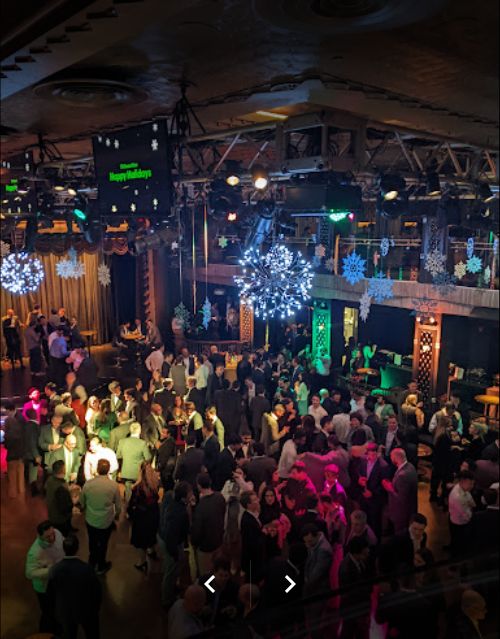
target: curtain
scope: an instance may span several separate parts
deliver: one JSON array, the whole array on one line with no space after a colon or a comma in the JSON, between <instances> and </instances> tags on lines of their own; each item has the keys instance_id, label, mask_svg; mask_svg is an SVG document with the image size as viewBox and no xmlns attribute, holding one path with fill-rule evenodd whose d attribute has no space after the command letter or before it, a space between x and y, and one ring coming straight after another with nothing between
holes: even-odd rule
<instances>
[{"instance_id":1,"label":"curtain","mask_svg":"<svg viewBox=\"0 0 500 639\"><path fill-rule=\"evenodd\" d=\"M68 318L76 316L80 330L97 330L97 336L93 338L93 343L101 344L109 341L114 325L114 317L112 301L113 280L106 288L98 282L98 265L105 262L110 268L110 257L97 253L89 253L83 252L78 254L77 259L85 263L85 275L78 279L63 279L56 274L56 263L63 259L68 259L67 255L60 255L36 253L35 256L42 262L45 272L45 277L38 291L24 295L13 295L2 288L0 303L1 315L4 316L8 308L13 308L21 323L25 322L29 312L35 303L40 303L44 315L49 316L52 309L64 307Z\"/></svg>"}]
</instances>

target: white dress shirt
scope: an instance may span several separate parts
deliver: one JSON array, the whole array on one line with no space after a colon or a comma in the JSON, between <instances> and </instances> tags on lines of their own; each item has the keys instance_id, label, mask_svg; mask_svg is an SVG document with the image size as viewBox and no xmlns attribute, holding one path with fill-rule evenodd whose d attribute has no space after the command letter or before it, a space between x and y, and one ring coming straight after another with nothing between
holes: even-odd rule
<instances>
[{"instance_id":1,"label":"white dress shirt","mask_svg":"<svg viewBox=\"0 0 500 639\"><path fill-rule=\"evenodd\" d=\"M115 473L118 469L118 461L115 452L109 448L101 447L94 453L88 451L85 456L84 465L84 473L86 481L88 481L97 476L97 464L100 459L106 459L110 464L110 470L108 475L111 479L113 473Z\"/></svg>"},{"instance_id":2,"label":"white dress shirt","mask_svg":"<svg viewBox=\"0 0 500 639\"><path fill-rule=\"evenodd\" d=\"M449 514L451 522L456 525L463 525L467 524L472 520L473 510L475 504L474 500L470 492L465 491L461 488L460 484L456 484L449 494L449 501L448 505L449 509Z\"/></svg>"}]
</instances>

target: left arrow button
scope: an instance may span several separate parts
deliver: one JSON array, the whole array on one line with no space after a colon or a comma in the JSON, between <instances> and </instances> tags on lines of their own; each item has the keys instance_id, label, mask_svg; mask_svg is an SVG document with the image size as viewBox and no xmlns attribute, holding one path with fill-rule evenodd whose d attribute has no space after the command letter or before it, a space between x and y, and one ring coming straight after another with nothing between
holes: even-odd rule
<instances>
[{"instance_id":1,"label":"left arrow button","mask_svg":"<svg viewBox=\"0 0 500 639\"><path fill-rule=\"evenodd\" d=\"M215 578L214 574L213 576L212 574L204 583L204 585L212 594L215 593L215 589L210 585Z\"/></svg>"}]
</instances>

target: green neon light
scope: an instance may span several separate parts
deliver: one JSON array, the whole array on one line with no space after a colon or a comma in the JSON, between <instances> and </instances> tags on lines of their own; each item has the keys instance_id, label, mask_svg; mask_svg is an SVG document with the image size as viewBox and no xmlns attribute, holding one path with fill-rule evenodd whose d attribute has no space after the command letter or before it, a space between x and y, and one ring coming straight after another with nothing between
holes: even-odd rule
<instances>
[{"instance_id":1,"label":"green neon light","mask_svg":"<svg viewBox=\"0 0 500 639\"><path fill-rule=\"evenodd\" d=\"M119 182L121 183L134 180L146 180L151 179L153 173L151 169L141 169L137 163L130 163L128 164L120 164L120 168L123 171L117 172L109 172L108 177L108 182Z\"/></svg>"},{"instance_id":2,"label":"green neon light","mask_svg":"<svg viewBox=\"0 0 500 639\"><path fill-rule=\"evenodd\" d=\"M10 183L5 185L5 188L6 192L17 192L18 190L18 180L16 179L11 179Z\"/></svg>"},{"instance_id":3,"label":"green neon light","mask_svg":"<svg viewBox=\"0 0 500 639\"><path fill-rule=\"evenodd\" d=\"M350 213L350 211L340 210L334 209L330 209L329 218L330 220L334 222L338 222L343 220L347 218Z\"/></svg>"},{"instance_id":4,"label":"green neon light","mask_svg":"<svg viewBox=\"0 0 500 639\"><path fill-rule=\"evenodd\" d=\"M73 214L78 218L82 220L86 220L87 216L85 212L80 209L76 208L73 210Z\"/></svg>"}]
</instances>

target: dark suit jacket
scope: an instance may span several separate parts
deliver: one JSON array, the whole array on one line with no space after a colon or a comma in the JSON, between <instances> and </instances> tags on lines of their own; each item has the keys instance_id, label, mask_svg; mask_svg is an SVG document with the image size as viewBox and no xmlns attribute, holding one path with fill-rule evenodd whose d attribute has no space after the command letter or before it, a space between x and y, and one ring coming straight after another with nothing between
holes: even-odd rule
<instances>
[{"instance_id":1,"label":"dark suit jacket","mask_svg":"<svg viewBox=\"0 0 500 639\"><path fill-rule=\"evenodd\" d=\"M249 406L251 417L251 428L254 436L257 441L260 439L260 435L262 422L262 416L266 413L270 412L271 408L271 405L269 401L266 397L258 395L252 399Z\"/></svg>"},{"instance_id":2,"label":"dark suit jacket","mask_svg":"<svg viewBox=\"0 0 500 639\"><path fill-rule=\"evenodd\" d=\"M172 476L175 468L176 448L175 440L173 437L169 437L162 442L157 452L157 467L163 480L164 480Z\"/></svg>"},{"instance_id":3,"label":"dark suit jacket","mask_svg":"<svg viewBox=\"0 0 500 639\"><path fill-rule=\"evenodd\" d=\"M27 420L24 426L23 433L24 435L25 459L33 461L38 456L42 456L38 446L38 441L40 433L40 427L36 421Z\"/></svg>"},{"instance_id":4,"label":"dark suit jacket","mask_svg":"<svg viewBox=\"0 0 500 639\"><path fill-rule=\"evenodd\" d=\"M499 512L498 508L487 508L486 510L474 513L472 518L473 530L473 540L481 544L481 548L483 551L492 550L497 548L498 540L497 536L499 525Z\"/></svg>"},{"instance_id":5,"label":"dark suit jacket","mask_svg":"<svg viewBox=\"0 0 500 639\"><path fill-rule=\"evenodd\" d=\"M236 467L236 460L228 448L225 448L219 455L215 471L214 488L216 490L221 490L227 480L232 478L232 474Z\"/></svg>"},{"instance_id":6,"label":"dark suit jacket","mask_svg":"<svg viewBox=\"0 0 500 639\"><path fill-rule=\"evenodd\" d=\"M155 392L154 395L154 401L162 406L164 416L169 414L174 405L174 401L176 394L174 390L161 389Z\"/></svg>"},{"instance_id":7,"label":"dark suit jacket","mask_svg":"<svg viewBox=\"0 0 500 639\"><path fill-rule=\"evenodd\" d=\"M349 555L346 555L342 561L339 568L339 586L341 589L352 587L346 593L341 596L341 608L347 612L351 606L356 606L360 607L364 603L366 608L365 613L368 614L370 606L371 586L361 586L354 588L351 586L362 583L369 578L365 567L359 571Z\"/></svg>"},{"instance_id":8,"label":"dark suit jacket","mask_svg":"<svg viewBox=\"0 0 500 639\"><path fill-rule=\"evenodd\" d=\"M209 375L207 382L207 389L206 398L207 406L214 404L215 393L218 391L223 390L224 378L223 376L219 377L213 373Z\"/></svg>"},{"instance_id":9,"label":"dark suit jacket","mask_svg":"<svg viewBox=\"0 0 500 639\"><path fill-rule=\"evenodd\" d=\"M186 401L190 401L194 403L197 411L203 415L204 410L205 406L205 391L196 388L196 387L189 390L186 397Z\"/></svg>"},{"instance_id":10,"label":"dark suit jacket","mask_svg":"<svg viewBox=\"0 0 500 639\"><path fill-rule=\"evenodd\" d=\"M68 482L70 475L74 473L78 474L79 469L82 457L76 448L72 451L71 456L72 462L70 467L66 467L66 478ZM49 471L52 472L52 466L54 462L60 460L65 461L65 448L63 445L62 447L50 453L49 461L48 466Z\"/></svg>"},{"instance_id":11,"label":"dark suit jacket","mask_svg":"<svg viewBox=\"0 0 500 639\"><path fill-rule=\"evenodd\" d=\"M251 458L245 466L246 473L248 481L252 481L254 486L255 491L258 491L262 483L271 483L272 476L277 467L276 459L264 455Z\"/></svg>"},{"instance_id":12,"label":"dark suit jacket","mask_svg":"<svg viewBox=\"0 0 500 639\"><path fill-rule=\"evenodd\" d=\"M47 593L54 607L55 617L58 622L68 624L79 623L92 617L98 617L101 600L101 585L92 566L76 557L66 557L51 567L48 578Z\"/></svg>"},{"instance_id":13,"label":"dark suit jacket","mask_svg":"<svg viewBox=\"0 0 500 639\"><path fill-rule=\"evenodd\" d=\"M220 452L220 448L219 443L217 438L215 434L204 440L201 447L204 453L204 465L212 478L212 480L215 480L215 473Z\"/></svg>"},{"instance_id":14,"label":"dark suit jacket","mask_svg":"<svg viewBox=\"0 0 500 639\"><path fill-rule=\"evenodd\" d=\"M362 506L372 509L382 509L386 501L387 495L382 485L382 479L387 479L389 476L389 469L388 465L383 459L379 458L372 469L370 476L367 482L367 489L372 493L372 497L367 499L360 495L360 501ZM367 476L367 459L362 459L359 466L360 476Z\"/></svg>"},{"instance_id":15,"label":"dark suit jacket","mask_svg":"<svg viewBox=\"0 0 500 639\"><path fill-rule=\"evenodd\" d=\"M248 579L255 583L261 579L265 572L265 556L266 538L259 523L253 515L246 511L242 515L240 528L241 532L241 565L242 569L246 574Z\"/></svg>"},{"instance_id":16,"label":"dark suit jacket","mask_svg":"<svg viewBox=\"0 0 500 639\"><path fill-rule=\"evenodd\" d=\"M237 391L231 390L220 390L215 393L214 403L218 416L224 425L226 437L230 434L239 433L242 413L242 397Z\"/></svg>"},{"instance_id":17,"label":"dark suit jacket","mask_svg":"<svg viewBox=\"0 0 500 639\"><path fill-rule=\"evenodd\" d=\"M196 477L201 472L204 461L204 451L200 449L192 447L187 449L184 454L180 457L174 474L174 478L179 481L187 481L194 487L196 483Z\"/></svg>"},{"instance_id":18,"label":"dark suit jacket","mask_svg":"<svg viewBox=\"0 0 500 639\"><path fill-rule=\"evenodd\" d=\"M143 421L141 431L141 438L147 443L150 448L153 448L159 438L160 434L160 427L158 424L154 415L151 414ZM164 417L162 415L161 419L161 423L166 427L166 422Z\"/></svg>"},{"instance_id":19,"label":"dark suit jacket","mask_svg":"<svg viewBox=\"0 0 500 639\"><path fill-rule=\"evenodd\" d=\"M389 519L394 525L396 533L402 532L408 527L410 516L417 512L417 501L418 483L417 472L413 465L408 462L394 475L393 484L394 492L388 492L388 505L387 514Z\"/></svg>"},{"instance_id":20,"label":"dark suit jacket","mask_svg":"<svg viewBox=\"0 0 500 639\"><path fill-rule=\"evenodd\" d=\"M20 413L16 412L15 416L6 418L4 425L4 431L5 435L4 444L7 451L7 461L11 461L23 459L25 452L24 421Z\"/></svg>"},{"instance_id":21,"label":"dark suit jacket","mask_svg":"<svg viewBox=\"0 0 500 639\"><path fill-rule=\"evenodd\" d=\"M118 404L117 403L115 407L114 401L113 399L114 395L111 395L107 398L110 400L111 406L111 411L115 413L118 413L124 410L126 402L125 401L123 397L123 395L121 395Z\"/></svg>"},{"instance_id":22,"label":"dark suit jacket","mask_svg":"<svg viewBox=\"0 0 500 639\"><path fill-rule=\"evenodd\" d=\"M44 463L47 467L51 453L49 450L49 445L54 444L53 440L51 424L41 426L40 431L38 442L38 446L42 453L44 459ZM60 434L59 439L59 443L62 444L64 439L64 435Z\"/></svg>"}]
</instances>

